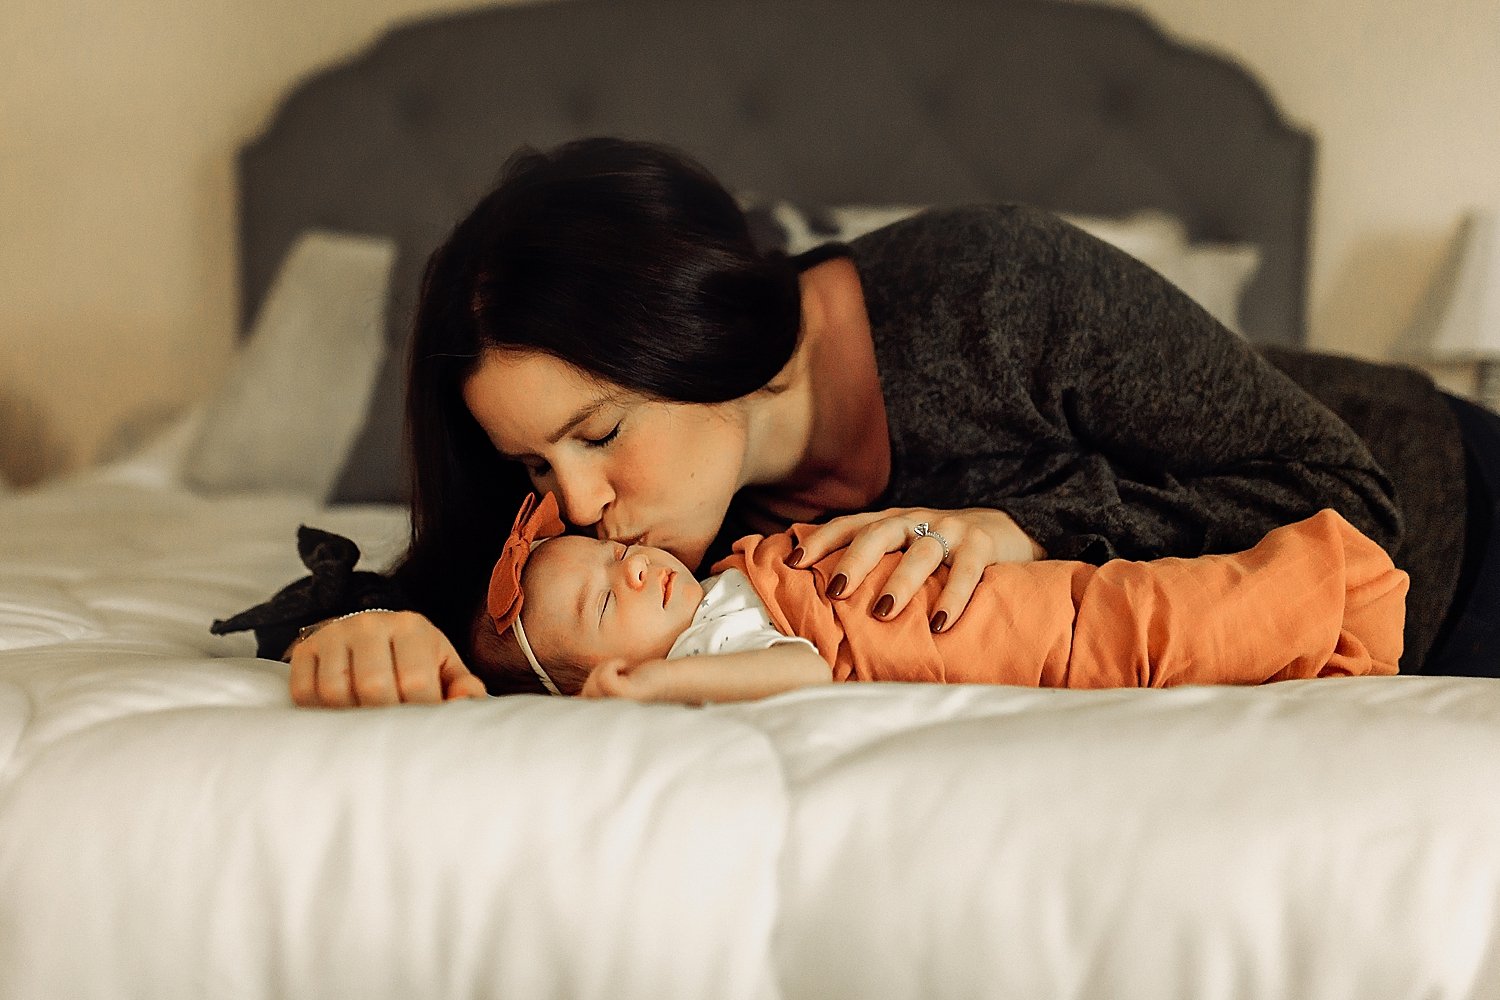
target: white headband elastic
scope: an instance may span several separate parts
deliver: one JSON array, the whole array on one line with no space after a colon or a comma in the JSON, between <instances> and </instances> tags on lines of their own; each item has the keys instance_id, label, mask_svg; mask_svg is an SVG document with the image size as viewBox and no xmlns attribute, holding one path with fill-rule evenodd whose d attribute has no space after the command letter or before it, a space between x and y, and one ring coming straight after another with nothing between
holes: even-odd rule
<instances>
[{"instance_id":1,"label":"white headband elastic","mask_svg":"<svg viewBox=\"0 0 1500 1000\"><path fill-rule=\"evenodd\" d=\"M535 655L527 638L519 616L512 624L512 629L518 641L519 646L535 674L550 694L560 696L562 693L544 669Z\"/></svg>"},{"instance_id":2,"label":"white headband elastic","mask_svg":"<svg viewBox=\"0 0 1500 1000\"><path fill-rule=\"evenodd\" d=\"M511 628L526 659L537 677L551 695L562 696L562 693L543 667L534 652L526 635L518 612ZM532 541L528 550L528 558L544 543L551 538L543 538Z\"/></svg>"}]
</instances>

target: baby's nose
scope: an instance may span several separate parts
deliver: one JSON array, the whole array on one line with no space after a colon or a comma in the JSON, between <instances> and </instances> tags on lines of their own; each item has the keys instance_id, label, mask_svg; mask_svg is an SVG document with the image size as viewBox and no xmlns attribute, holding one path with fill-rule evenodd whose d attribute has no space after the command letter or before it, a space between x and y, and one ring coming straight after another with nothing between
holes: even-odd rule
<instances>
[{"instance_id":1,"label":"baby's nose","mask_svg":"<svg viewBox=\"0 0 1500 1000\"><path fill-rule=\"evenodd\" d=\"M647 572L649 568L649 562L645 554L630 554L624 562L623 566L627 583L634 589L641 589L645 584Z\"/></svg>"}]
</instances>

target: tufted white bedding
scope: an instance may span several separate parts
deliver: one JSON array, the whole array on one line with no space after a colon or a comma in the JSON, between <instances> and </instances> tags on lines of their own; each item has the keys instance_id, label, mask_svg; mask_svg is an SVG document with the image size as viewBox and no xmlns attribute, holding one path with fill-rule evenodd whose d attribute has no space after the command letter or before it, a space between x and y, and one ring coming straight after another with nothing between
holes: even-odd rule
<instances>
[{"instance_id":1,"label":"tufted white bedding","mask_svg":"<svg viewBox=\"0 0 1500 1000\"><path fill-rule=\"evenodd\" d=\"M403 515L387 506L322 510L298 495L202 498L143 468L125 466L0 500L0 998L206 997L823 998L1458 998L1500 997L1500 684L1484 680L1400 678L1295 682L1269 688L1083 692L852 685L703 710L533 698L338 713L291 708L281 665L253 658L249 637L212 638L206 625L299 575L292 534L303 520L354 536L377 565L402 545Z\"/></svg>"}]
</instances>

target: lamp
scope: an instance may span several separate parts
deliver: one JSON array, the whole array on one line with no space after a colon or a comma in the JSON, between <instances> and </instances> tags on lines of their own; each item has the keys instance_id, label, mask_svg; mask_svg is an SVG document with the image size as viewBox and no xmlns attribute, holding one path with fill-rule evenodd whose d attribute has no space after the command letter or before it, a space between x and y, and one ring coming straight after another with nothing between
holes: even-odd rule
<instances>
[{"instance_id":1,"label":"lamp","mask_svg":"<svg viewBox=\"0 0 1500 1000\"><path fill-rule=\"evenodd\" d=\"M1404 353L1417 354L1437 362L1471 362L1476 364L1476 398L1493 408L1500 404L1500 217L1494 210L1472 210L1463 217L1448 254L1402 340Z\"/></svg>"}]
</instances>

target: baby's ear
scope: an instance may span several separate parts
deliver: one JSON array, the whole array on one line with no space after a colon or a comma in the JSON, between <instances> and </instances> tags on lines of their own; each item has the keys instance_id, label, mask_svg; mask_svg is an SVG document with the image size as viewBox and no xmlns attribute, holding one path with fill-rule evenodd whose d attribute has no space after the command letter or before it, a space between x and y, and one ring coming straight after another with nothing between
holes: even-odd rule
<instances>
[{"instance_id":1,"label":"baby's ear","mask_svg":"<svg viewBox=\"0 0 1500 1000\"><path fill-rule=\"evenodd\" d=\"M500 638L494 628L494 618L485 610L481 609L474 617L470 627L470 644L477 655L488 646L498 642Z\"/></svg>"},{"instance_id":2,"label":"baby's ear","mask_svg":"<svg viewBox=\"0 0 1500 1000\"><path fill-rule=\"evenodd\" d=\"M498 634L494 627L494 618L482 609L474 618L469 636L471 653L469 667L483 677L493 677L509 674L523 674L528 677L532 676L530 668L514 639Z\"/></svg>"}]
</instances>

